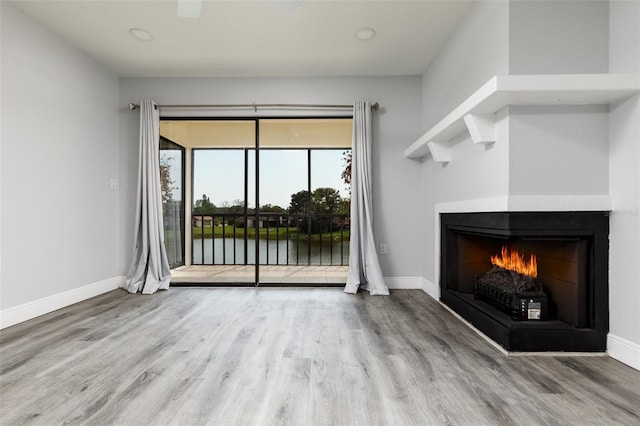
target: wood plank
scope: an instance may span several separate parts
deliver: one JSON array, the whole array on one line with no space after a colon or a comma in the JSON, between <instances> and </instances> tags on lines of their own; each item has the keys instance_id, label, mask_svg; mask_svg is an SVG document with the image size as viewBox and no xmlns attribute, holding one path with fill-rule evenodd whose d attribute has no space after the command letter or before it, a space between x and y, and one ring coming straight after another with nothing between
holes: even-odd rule
<instances>
[{"instance_id":1,"label":"wood plank","mask_svg":"<svg viewBox=\"0 0 640 426\"><path fill-rule=\"evenodd\" d=\"M152 296L133 295L118 290L0 331L0 416L3 424L238 424L283 425L322 424L340 425L507 424L640 424L640 372L607 357L505 357L426 294L416 290L396 290L388 297L372 297L367 294L349 295L338 289L175 288Z\"/></svg>"}]
</instances>

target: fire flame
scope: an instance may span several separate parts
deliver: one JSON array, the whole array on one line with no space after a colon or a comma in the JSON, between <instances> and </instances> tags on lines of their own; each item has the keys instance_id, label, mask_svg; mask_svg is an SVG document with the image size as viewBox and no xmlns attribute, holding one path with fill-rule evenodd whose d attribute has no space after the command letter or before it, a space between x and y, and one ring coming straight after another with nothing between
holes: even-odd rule
<instances>
[{"instance_id":1,"label":"fire flame","mask_svg":"<svg viewBox=\"0 0 640 426\"><path fill-rule=\"evenodd\" d=\"M491 256L491 263L496 266L535 278L537 277L537 260L535 254L531 253L528 263L524 256L515 249L511 250L506 246L502 246L501 255Z\"/></svg>"}]
</instances>

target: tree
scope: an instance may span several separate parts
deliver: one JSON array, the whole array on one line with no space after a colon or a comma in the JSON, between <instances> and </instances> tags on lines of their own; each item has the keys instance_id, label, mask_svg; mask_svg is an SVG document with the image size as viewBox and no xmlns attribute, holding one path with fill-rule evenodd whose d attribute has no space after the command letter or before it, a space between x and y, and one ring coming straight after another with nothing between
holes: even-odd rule
<instances>
[{"instance_id":1,"label":"tree","mask_svg":"<svg viewBox=\"0 0 640 426\"><path fill-rule=\"evenodd\" d=\"M333 228L334 230L336 222L335 217L323 215L332 215L338 212L342 206L342 198L337 190L333 188L323 187L315 189L312 195L312 211L314 214L311 221L311 230L313 233L328 232Z\"/></svg>"},{"instance_id":2,"label":"tree","mask_svg":"<svg viewBox=\"0 0 640 426\"><path fill-rule=\"evenodd\" d=\"M277 205L266 204L261 207L261 211L267 213L283 213L287 210Z\"/></svg>"},{"instance_id":3,"label":"tree","mask_svg":"<svg viewBox=\"0 0 640 426\"><path fill-rule=\"evenodd\" d=\"M339 204L338 209L337 207L336 213L345 214L349 214L350 212L350 199L351 198L347 197L345 198L341 198Z\"/></svg>"},{"instance_id":4,"label":"tree","mask_svg":"<svg viewBox=\"0 0 640 426\"><path fill-rule=\"evenodd\" d=\"M245 206L246 204L243 200L239 199L235 199L232 203L228 210L231 213L244 213Z\"/></svg>"},{"instance_id":5,"label":"tree","mask_svg":"<svg viewBox=\"0 0 640 426\"><path fill-rule=\"evenodd\" d=\"M325 187L314 189L312 196L312 213L317 214L335 214L340 204L341 198L339 193L336 189Z\"/></svg>"},{"instance_id":6,"label":"tree","mask_svg":"<svg viewBox=\"0 0 640 426\"><path fill-rule=\"evenodd\" d=\"M342 172L341 177L347 188L349 196L342 199L340 211L342 213L350 213L350 205L352 174L352 150L348 150L343 152L343 159L344 167Z\"/></svg>"},{"instance_id":7,"label":"tree","mask_svg":"<svg viewBox=\"0 0 640 426\"><path fill-rule=\"evenodd\" d=\"M343 152L343 170L341 174L341 177L347 188L350 194L351 191L350 188L351 184L352 170L352 150L348 150Z\"/></svg>"},{"instance_id":8,"label":"tree","mask_svg":"<svg viewBox=\"0 0 640 426\"><path fill-rule=\"evenodd\" d=\"M291 195L291 202L288 210L290 214L307 214L309 210L309 193L307 190L303 190Z\"/></svg>"},{"instance_id":9,"label":"tree","mask_svg":"<svg viewBox=\"0 0 640 426\"><path fill-rule=\"evenodd\" d=\"M174 186L175 182L171 179L171 162L174 158L163 155L161 155L159 164L160 170L161 194L163 203L167 203L173 200L173 191L178 188Z\"/></svg>"},{"instance_id":10,"label":"tree","mask_svg":"<svg viewBox=\"0 0 640 426\"><path fill-rule=\"evenodd\" d=\"M337 189L325 187L321 187L314 190L309 198L309 192L305 190L292 194L289 209L289 213L303 215L312 214L309 222L308 216L304 216L298 220L298 227L300 231L315 233L324 232L328 232L331 227L337 223L333 218L321 217L321 215L329 215L345 212L345 202L340 195ZM309 209L309 200L311 204Z\"/></svg>"},{"instance_id":11,"label":"tree","mask_svg":"<svg viewBox=\"0 0 640 426\"><path fill-rule=\"evenodd\" d=\"M210 201L209 197L205 194L203 194L202 199L197 200L194 204L193 214L197 215L210 214L214 214L216 206Z\"/></svg>"}]
</instances>

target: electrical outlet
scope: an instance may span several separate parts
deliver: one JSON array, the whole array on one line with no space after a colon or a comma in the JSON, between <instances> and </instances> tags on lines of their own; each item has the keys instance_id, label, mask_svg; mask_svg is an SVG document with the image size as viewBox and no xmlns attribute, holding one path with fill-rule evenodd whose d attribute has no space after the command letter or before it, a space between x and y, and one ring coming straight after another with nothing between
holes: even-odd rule
<instances>
[{"instance_id":1,"label":"electrical outlet","mask_svg":"<svg viewBox=\"0 0 640 426\"><path fill-rule=\"evenodd\" d=\"M118 188L118 179L116 178L111 178L110 181L110 189L115 190L119 189Z\"/></svg>"},{"instance_id":2,"label":"electrical outlet","mask_svg":"<svg viewBox=\"0 0 640 426\"><path fill-rule=\"evenodd\" d=\"M379 248L379 252L381 255L385 255L388 254L388 247L387 243L380 243Z\"/></svg>"}]
</instances>

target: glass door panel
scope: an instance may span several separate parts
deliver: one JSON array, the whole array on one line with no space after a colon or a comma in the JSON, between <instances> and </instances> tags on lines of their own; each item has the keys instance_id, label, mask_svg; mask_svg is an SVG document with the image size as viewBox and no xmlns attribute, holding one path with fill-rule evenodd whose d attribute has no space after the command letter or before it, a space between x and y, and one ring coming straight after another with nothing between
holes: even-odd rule
<instances>
[{"instance_id":1,"label":"glass door panel","mask_svg":"<svg viewBox=\"0 0 640 426\"><path fill-rule=\"evenodd\" d=\"M185 228L184 223L184 179L185 149L165 138L160 138L160 150L159 157L163 215L164 219L164 232L165 248L171 269L184 265L185 240L184 235Z\"/></svg>"},{"instance_id":2,"label":"glass door panel","mask_svg":"<svg viewBox=\"0 0 640 426\"><path fill-rule=\"evenodd\" d=\"M203 282L247 285L255 283L255 247L254 210L250 202L252 189L255 185L250 184L250 176L254 175L255 151L251 149L193 149L193 185L194 201L192 213L193 225L192 265L202 265L200 278Z\"/></svg>"},{"instance_id":3,"label":"glass door panel","mask_svg":"<svg viewBox=\"0 0 640 426\"><path fill-rule=\"evenodd\" d=\"M336 267L348 266L349 253L350 187L344 182L343 175L350 149L319 149L311 151L311 190L312 196L311 203L314 222L314 231L313 244L315 256L313 260L316 265ZM338 268L333 271L335 272L344 270L344 278L346 281L346 268ZM341 275L335 274L334 278Z\"/></svg>"},{"instance_id":4,"label":"glass door panel","mask_svg":"<svg viewBox=\"0 0 640 426\"><path fill-rule=\"evenodd\" d=\"M262 222L261 237L260 284L296 285L305 284L345 284L348 261L348 242L349 192L340 178L344 169L344 149L262 149L260 151L260 215Z\"/></svg>"},{"instance_id":5,"label":"glass door panel","mask_svg":"<svg viewBox=\"0 0 640 426\"><path fill-rule=\"evenodd\" d=\"M260 129L260 148L269 148L306 149L313 148L336 148L340 149L350 147L352 142L352 118L279 118L277 119L261 119L259 123Z\"/></svg>"},{"instance_id":6,"label":"glass door panel","mask_svg":"<svg viewBox=\"0 0 640 426\"><path fill-rule=\"evenodd\" d=\"M260 284L292 282L301 278L295 273L296 266L307 266L306 234L300 231L302 222L308 217L308 150L292 149L261 149L259 165L260 211L259 215L260 219L259 245L260 249Z\"/></svg>"}]
</instances>

